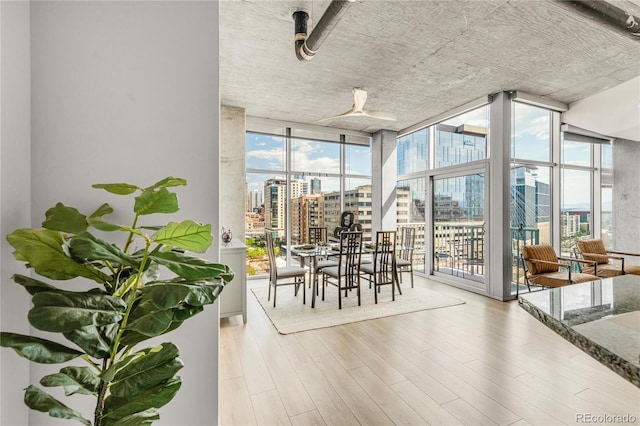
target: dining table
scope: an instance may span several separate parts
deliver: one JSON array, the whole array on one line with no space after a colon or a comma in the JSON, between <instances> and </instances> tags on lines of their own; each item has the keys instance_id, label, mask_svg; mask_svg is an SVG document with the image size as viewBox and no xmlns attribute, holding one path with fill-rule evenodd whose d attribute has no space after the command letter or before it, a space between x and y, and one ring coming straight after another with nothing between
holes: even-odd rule
<instances>
[{"instance_id":1,"label":"dining table","mask_svg":"<svg viewBox=\"0 0 640 426\"><path fill-rule=\"evenodd\" d=\"M282 249L291 253L291 255L300 258L300 267L309 267L309 282L312 283L312 298L311 307L315 308L316 295L318 294L318 280L316 279L318 259L333 256L338 256L340 253L340 248L338 243L330 243L328 244L307 244L287 246L283 244ZM370 254L375 252L375 243L365 243L362 249L362 253ZM394 273L398 290L402 294L399 284L397 270Z\"/></svg>"},{"instance_id":2,"label":"dining table","mask_svg":"<svg viewBox=\"0 0 640 426\"><path fill-rule=\"evenodd\" d=\"M337 244L330 244L326 245L316 244L302 244L304 245L283 246L283 249L289 251L291 255L300 258L300 267L309 267L310 274L309 278L312 285L312 298L311 307L315 308L316 295L318 291L317 286L317 280L315 276L319 258L321 258L333 255L339 255L339 248Z\"/></svg>"}]
</instances>

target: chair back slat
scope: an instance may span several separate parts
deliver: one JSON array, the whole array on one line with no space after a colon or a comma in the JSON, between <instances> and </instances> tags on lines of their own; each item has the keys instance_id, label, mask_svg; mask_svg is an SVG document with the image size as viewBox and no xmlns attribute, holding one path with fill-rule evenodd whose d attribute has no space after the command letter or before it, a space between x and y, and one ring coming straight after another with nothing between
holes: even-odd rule
<instances>
[{"instance_id":1,"label":"chair back slat","mask_svg":"<svg viewBox=\"0 0 640 426\"><path fill-rule=\"evenodd\" d=\"M386 282L393 279L394 267L396 259L396 239L397 235L395 231L378 231L376 234L376 244L374 254L374 273L379 274L378 281L381 282Z\"/></svg>"},{"instance_id":2,"label":"chair back slat","mask_svg":"<svg viewBox=\"0 0 640 426\"><path fill-rule=\"evenodd\" d=\"M270 230L265 232L267 250L269 261L269 272L271 281L275 281L277 272L274 245L273 236Z\"/></svg>"},{"instance_id":3,"label":"chair back slat","mask_svg":"<svg viewBox=\"0 0 640 426\"><path fill-rule=\"evenodd\" d=\"M347 284L350 285L354 282L354 278L358 275L361 262L362 244L362 232L358 231L345 231L340 234L339 272L346 276Z\"/></svg>"},{"instance_id":4,"label":"chair back slat","mask_svg":"<svg viewBox=\"0 0 640 426\"><path fill-rule=\"evenodd\" d=\"M415 241L415 228L411 227L402 227L401 232L400 243L401 249L398 254L399 258L406 260L411 262L413 258L413 254Z\"/></svg>"},{"instance_id":5,"label":"chair back slat","mask_svg":"<svg viewBox=\"0 0 640 426\"><path fill-rule=\"evenodd\" d=\"M327 227L309 227L308 234L308 242L312 244L325 243L327 242Z\"/></svg>"}]
</instances>

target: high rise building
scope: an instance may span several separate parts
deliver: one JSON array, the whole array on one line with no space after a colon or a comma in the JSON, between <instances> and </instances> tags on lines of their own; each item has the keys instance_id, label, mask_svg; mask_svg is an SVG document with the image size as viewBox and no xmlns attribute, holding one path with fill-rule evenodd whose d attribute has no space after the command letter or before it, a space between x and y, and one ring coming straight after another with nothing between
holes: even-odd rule
<instances>
[{"instance_id":1,"label":"high rise building","mask_svg":"<svg viewBox=\"0 0 640 426\"><path fill-rule=\"evenodd\" d=\"M284 237L286 229L286 178L282 177L272 177L264 182L264 195L265 217L265 228L271 230L277 236L281 238Z\"/></svg>"},{"instance_id":2,"label":"high rise building","mask_svg":"<svg viewBox=\"0 0 640 426\"><path fill-rule=\"evenodd\" d=\"M563 237L571 237L580 231L580 214L572 214L568 212L563 212L561 218L562 224L561 228Z\"/></svg>"},{"instance_id":3,"label":"high rise building","mask_svg":"<svg viewBox=\"0 0 640 426\"><path fill-rule=\"evenodd\" d=\"M536 170L525 166L514 167L511 171L511 225L514 227L520 227L532 229L537 229L541 223L549 223L550 219L550 184L540 181Z\"/></svg>"},{"instance_id":4,"label":"high rise building","mask_svg":"<svg viewBox=\"0 0 640 426\"><path fill-rule=\"evenodd\" d=\"M321 227L325 226L324 219L324 197L320 194L318 195L307 195L292 199L290 208L291 214L291 242L294 244L301 244L308 243L308 231L309 227Z\"/></svg>"},{"instance_id":5,"label":"high rise building","mask_svg":"<svg viewBox=\"0 0 640 426\"><path fill-rule=\"evenodd\" d=\"M248 192L247 199L247 212L252 213L258 213L263 204L263 192L259 190L253 190Z\"/></svg>"},{"instance_id":6,"label":"high rise building","mask_svg":"<svg viewBox=\"0 0 640 426\"><path fill-rule=\"evenodd\" d=\"M313 195L320 194L322 193L321 186L321 179L317 177L315 177L310 179L310 194Z\"/></svg>"},{"instance_id":7,"label":"high rise building","mask_svg":"<svg viewBox=\"0 0 640 426\"><path fill-rule=\"evenodd\" d=\"M371 185L364 185L352 190L344 191L345 200L344 205L344 211L351 211L354 215L354 220L362 226L364 240L370 241L372 236L372 213L371 208L372 196ZM324 194L325 212L325 226L327 226L329 236L332 236L335 229L340 226L342 210L340 206L340 195L339 191Z\"/></svg>"},{"instance_id":8,"label":"high rise building","mask_svg":"<svg viewBox=\"0 0 640 426\"><path fill-rule=\"evenodd\" d=\"M285 238L286 234L286 221L287 191L286 178L282 177L273 177L265 181L264 186L264 192L265 228L270 229L279 238ZM308 183L301 179L291 179L290 194L291 199L299 198L308 192Z\"/></svg>"}]
</instances>

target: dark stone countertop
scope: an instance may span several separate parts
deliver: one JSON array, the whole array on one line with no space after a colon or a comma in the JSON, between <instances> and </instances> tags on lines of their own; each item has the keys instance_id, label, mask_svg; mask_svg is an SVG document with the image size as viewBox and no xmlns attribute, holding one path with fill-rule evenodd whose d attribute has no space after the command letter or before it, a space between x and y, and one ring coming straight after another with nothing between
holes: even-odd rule
<instances>
[{"instance_id":1,"label":"dark stone countertop","mask_svg":"<svg viewBox=\"0 0 640 426\"><path fill-rule=\"evenodd\" d=\"M640 387L640 276L634 275L623 276L527 293L519 295L519 302L526 311L560 335L635 385Z\"/></svg>"}]
</instances>

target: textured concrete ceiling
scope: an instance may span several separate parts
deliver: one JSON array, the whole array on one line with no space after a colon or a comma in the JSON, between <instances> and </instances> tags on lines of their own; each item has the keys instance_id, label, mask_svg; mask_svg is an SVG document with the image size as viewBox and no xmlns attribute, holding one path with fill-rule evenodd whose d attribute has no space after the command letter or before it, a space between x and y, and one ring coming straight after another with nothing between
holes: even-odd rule
<instances>
[{"instance_id":1,"label":"textured concrete ceiling","mask_svg":"<svg viewBox=\"0 0 640 426\"><path fill-rule=\"evenodd\" d=\"M490 93L517 90L570 104L640 75L640 38L577 12L570 3L551 0L394 1L360 0L353 3L311 61L301 62L295 57L293 11L304 10L310 14L309 32L330 1L272 0L228 0L220 2L220 45L221 103L225 105L246 108L246 115L307 123L348 110L353 102L352 87L361 87L368 91L367 108L392 112L399 118L394 122L358 117L344 118L322 122L325 126L370 132L381 129L400 130ZM640 0L609 1L640 17Z\"/></svg>"}]
</instances>

